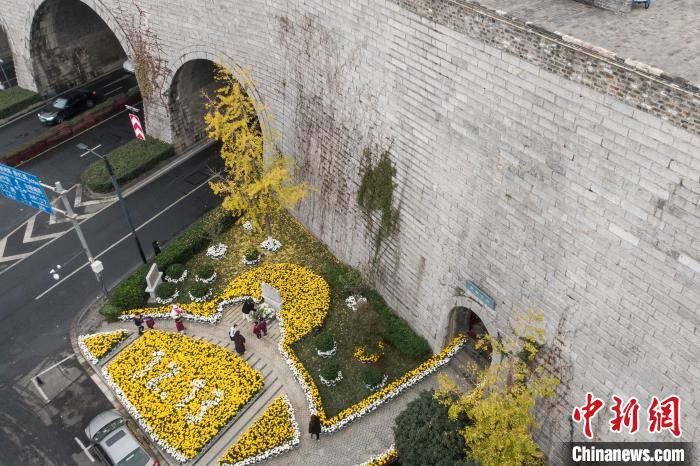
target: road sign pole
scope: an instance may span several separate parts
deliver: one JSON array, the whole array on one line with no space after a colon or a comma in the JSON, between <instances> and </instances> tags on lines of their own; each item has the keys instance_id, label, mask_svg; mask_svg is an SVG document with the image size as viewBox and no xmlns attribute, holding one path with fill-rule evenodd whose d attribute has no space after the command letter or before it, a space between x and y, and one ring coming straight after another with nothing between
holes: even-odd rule
<instances>
[{"instance_id":1,"label":"road sign pole","mask_svg":"<svg viewBox=\"0 0 700 466\"><path fill-rule=\"evenodd\" d=\"M63 188L61 183L57 180L54 190L59 196L66 210L66 215L70 220L91 265L92 266L95 262L94 258L90 250L69 200L65 194L67 191ZM101 272L95 271L96 278L102 289L104 296L107 297L108 293Z\"/></svg>"}]
</instances>

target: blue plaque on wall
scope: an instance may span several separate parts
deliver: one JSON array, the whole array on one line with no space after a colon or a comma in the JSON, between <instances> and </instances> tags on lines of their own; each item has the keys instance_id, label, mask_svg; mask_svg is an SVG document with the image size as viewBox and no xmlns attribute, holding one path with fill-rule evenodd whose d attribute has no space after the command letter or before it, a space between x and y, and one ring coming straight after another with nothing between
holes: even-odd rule
<instances>
[{"instance_id":1,"label":"blue plaque on wall","mask_svg":"<svg viewBox=\"0 0 700 466\"><path fill-rule=\"evenodd\" d=\"M495 310L496 304L494 300L487 294L482 290L472 281L468 280L466 283L466 289L476 298L484 305L491 309L491 310Z\"/></svg>"}]
</instances>

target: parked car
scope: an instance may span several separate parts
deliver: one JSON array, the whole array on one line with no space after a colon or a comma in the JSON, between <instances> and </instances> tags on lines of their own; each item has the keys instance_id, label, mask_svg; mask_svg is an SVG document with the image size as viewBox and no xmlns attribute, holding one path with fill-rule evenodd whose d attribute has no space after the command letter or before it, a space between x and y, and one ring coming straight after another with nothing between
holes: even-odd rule
<instances>
[{"instance_id":1,"label":"parked car","mask_svg":"<svg viewBox=\"0 0 700 466\"><path fill-rule=\"evenodd\" d=\"M97 95L95 91L89 91L80 89L71 91L55 99L48 105L39 111L38 117L42 124L47 125L59 124L87 109L94 107L97 99Z\"/></svg>"},{"instance_id":2,"label":"parked car","mask_svg":"<svg viewBox=\"0 0 700 466\"><path fill-rule=\"evenodd\" d=\"M159 462L151 457L138 442L129 429L125 421L116 410L111 409L98 415L88 424L85 430L86 436L90 439L91 445L101 459L114 466L159 466Z\"/></svg>"}]
</instances>

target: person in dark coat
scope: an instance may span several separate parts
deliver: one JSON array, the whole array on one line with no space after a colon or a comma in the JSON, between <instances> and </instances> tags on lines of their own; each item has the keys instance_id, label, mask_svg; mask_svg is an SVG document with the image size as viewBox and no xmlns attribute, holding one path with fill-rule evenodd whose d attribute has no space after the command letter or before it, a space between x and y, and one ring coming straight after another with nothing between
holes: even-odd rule
<instances>
[{"instance_id":1,"label":"person in dark coat","mask_svg":"<svg viewBox=\"0 0 700 466\"><path fill-rule=\"evenodd\" d=\"M255 308L253 300L250 298L246 298L246 299L243 304L242 311L245 320L247 321L251 321L251 317L250 314Z\"/></svg>"},{"instance_id":2,"label":"person in dark coat","mask_svg":"<svg viewBox=\"0 0 700 466\"><path fill-rule=\"evenodd\" d=\"M145 322L149 329L153 329L155 324L155 320L151 315L147 316L146 315Z\"/></svg>"},{"instance_id":3,"label":"person in dark coat","mask_svg":"<svg viewBox=\"0 0 700 466\"><path fill-rule=\"evenodd\" d=\"M155 256L159 255L161 252L160 244L159 244L158 240L156 240L152 242L152 246L154 253Z\"/></svg>"},{"instance_id":4,"label":"person in dark coat","mask_svg":"<svg viewBox=\"0 0 700 466\"><path fill-rule=\"evenodd\" d=\"M177 331L180 332L185 330L184 322L182 317L178 315L179 316L175 319L175 323Z\"/></svg>"},{"instance_id":5,"label":"person in dark coat","mask_svg":"<svg viewBox=\"0 0 700 466\"><path fill-rule=\"evenodd\" d=\"M143 322L143 318L141 313L139 313L135 315L133 319L134 323L138 329L138 331L139 335L143 333L144 331Z\"/></svg>"},{"instance_id":6,"label":"person in dark coat","mask_svg":"<svg viewBox=\"0 0 700 466\"><path fill-rule=\"evenodd\" d=\"M267 337L267 324L265 320L264 319L260 319L255 321L255 325L253 331L257 338L260 339L263 335Z\"/></svg>"},{"instance_id":7,"label":"person in dark coat","mask_svg":"<svg viewBox=\"0 0 700 466\"><path fill-rule=\"evenodd\" d=\"M245 339L240 332L235 324L229 329L229 335L230 339L234 342L235 349L237 353L241 356L245 353Z\"/></svg>"},{"instance_id":8,"label":"person in dark coat","mask_svg":"<svg viewBox=\"0 0 700 466\"><path fill-rule=\"evenodd\" d=\"M308 431L312 439L315 434L317 441L320 440L321 426L320 419L318 415L312 414L309 423Z\"/></svg>"}]
</instances>

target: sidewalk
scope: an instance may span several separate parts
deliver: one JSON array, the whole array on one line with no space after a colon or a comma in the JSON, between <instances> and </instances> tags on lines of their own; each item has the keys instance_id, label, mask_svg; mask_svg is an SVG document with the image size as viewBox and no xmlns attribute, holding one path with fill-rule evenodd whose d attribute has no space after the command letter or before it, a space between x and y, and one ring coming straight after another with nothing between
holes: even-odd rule
<instances>
[{"instance_id":1,"label":"sidewalk","mask_svg":"<svg viewBox=\"0 0 700 466\"><path fill-rule=\"evenodd\" d=\"M246 351L243 357L250 366L263 372L265 386L261 391L215 439L191 464L199 466L214 465L227 449L259 416L269 403L282 394L286 394L292 403L301 432L300 444L292 451L262 462L271 465L355 465L366 461L369 457L386 451L394 441L393 430L394 419L422 390L437 387L437 376L433 374L376 410L336 433L322 435L320 441L309 437L307 430L310 415L303 391L292 375L291 371L277 350L277 344L280 338L280 327L276 321L269 327L268 336L258 340L252 332L252 324L244 321L239 305L225 311L221 320L214 325L185 321L185 334L191 337L202 338L233 351L233 344L228 337L228 329L233 323L237 323L246 340ZM136 328L132 322L107 323L94 311L90 311L79 324L78 333L91 333L124 328L132 332L128 343L136 338ZM168 319L156 320L156 329L176 332L174 322ZM452 361L437 373L455 373L456 362ZM168 456L162 455L171 465L179 464ZM104 384L98 384L103 391L108 390ZM107 397L113 399L111 392ZM100 367L109 361L105 360Z\"/></svg>"}]
</instances>

